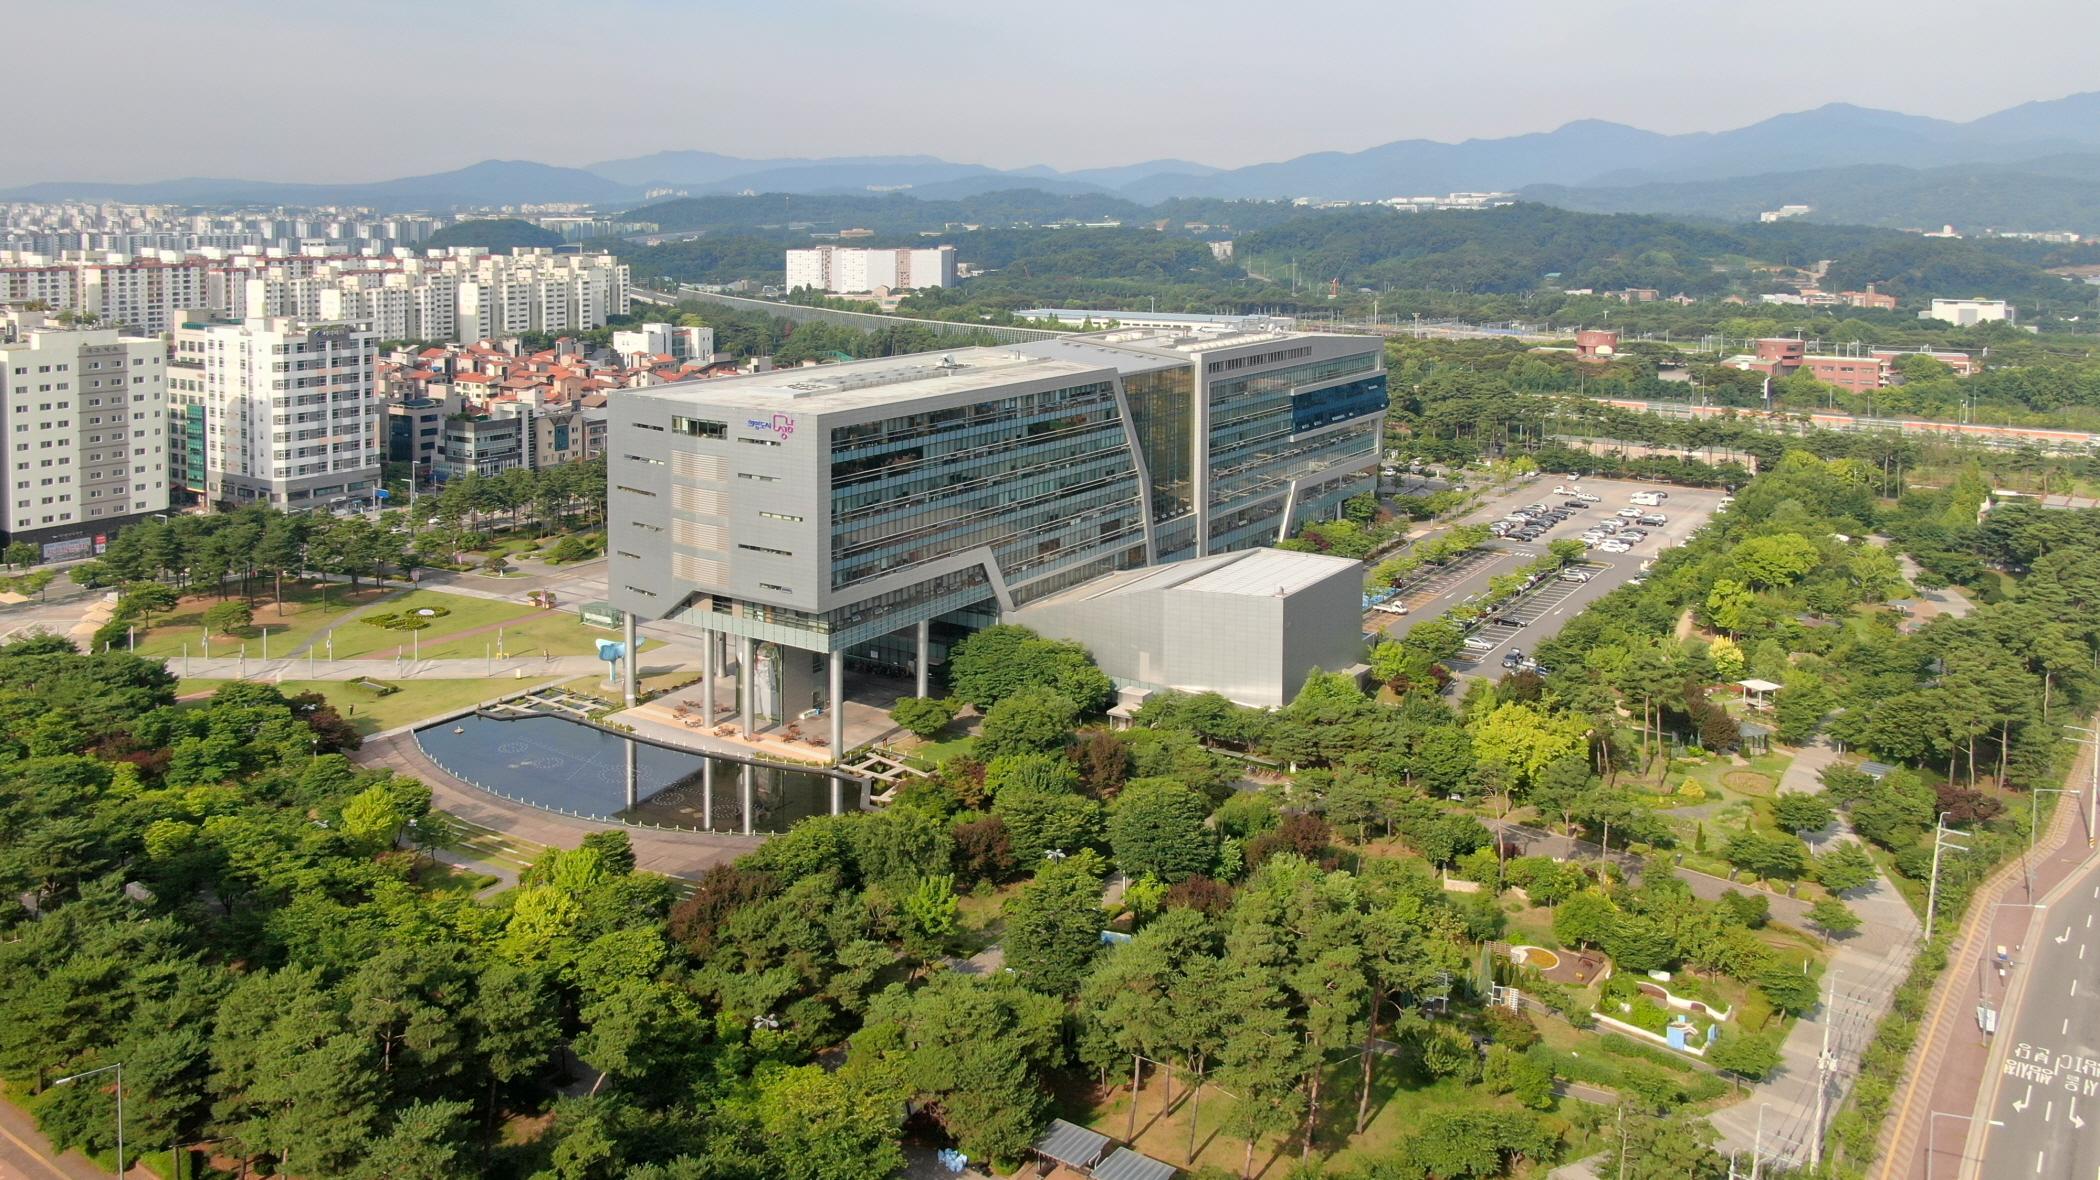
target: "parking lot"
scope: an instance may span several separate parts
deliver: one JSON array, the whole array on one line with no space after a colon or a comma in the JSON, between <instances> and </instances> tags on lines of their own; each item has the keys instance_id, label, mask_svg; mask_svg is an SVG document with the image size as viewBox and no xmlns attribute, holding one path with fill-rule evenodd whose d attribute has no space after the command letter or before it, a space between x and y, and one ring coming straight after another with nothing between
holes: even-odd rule
<instances>
[{"instance_id":1,"label":"parking lot","mask_svg":"<svg viewBox=\"0 0 2100 1180\"><path fill-rule=\"evenodd\" d=\"M1405 617L1376 612L1366 615L1366 627L1399 638L1419 619L1437 617L1452 608L1486 594L1490 578L1513 570L1546 552L1551 541L1574 538L1628 506L1633 493L1663 490L1669 494L1663 505L1642 510L1665 515L1667 523L1646 529L1648 537L1623 555L1591 548L1580 566L1593 574L1587 582L1548 580L1498 614L1520 623L1515 627L1487 624L1475 633L1494 642L1487 652L1469 652L1450 662L1455 673L1483 675L1499 674L1501 656L1512 644L1528 652L1557 632L1566 619L1638 575L1643 564L1684 541L1714 513L1725 492L1616 480L1568 480L1565 473L1549 473L1489 501L1456 523L1488 524L1534 501L1558 508L1569 495L1551 493L1555 486L1571 487L1600 498L1529 543L1490 538L1482 547L1412 586L1401 599L1410 611Z\"/></svg>"}]
</instances>

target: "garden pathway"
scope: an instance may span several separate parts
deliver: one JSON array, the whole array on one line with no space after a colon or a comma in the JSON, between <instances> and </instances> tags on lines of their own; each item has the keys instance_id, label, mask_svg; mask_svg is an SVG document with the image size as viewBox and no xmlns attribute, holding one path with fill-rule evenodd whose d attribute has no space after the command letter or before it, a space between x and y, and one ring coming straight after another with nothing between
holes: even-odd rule
<instances>
[{"instance_id":1,"label":"garden pathway","mask_svg":"<svg viewBox=\"0 0 2100 1180\"><path fill-rule=\"evenodd\" d=\"M1908 970L1921 940L1921 926L1912 908L1884 875L1878 872L1875 881L1843 898L1863 920L1862 932L1836 942L1826 970L1826 986L1834 985L1834 999L1796 1022L1782 1047L1782 1063L1772 1076L1754 1086L1743 1101L1714 1114L1712 1121L1722 1134L1722 1151L1750 1152L1759 1149L1806 1167L1810 1141L1816 1135L1816 1095L1821 1080L1817 1064L1827 1037L1833 1061L1825 1097L1825 1127L1855 1080L1861 1056ZM1780 789L1821 794L1820 771L1838 760L1836 748L1820 737L1802 748L1780 782ZM1842 817L1808 840L1815 851L1825 851L1839 841L1858 842Z\"/></svg>"}]
</instances>

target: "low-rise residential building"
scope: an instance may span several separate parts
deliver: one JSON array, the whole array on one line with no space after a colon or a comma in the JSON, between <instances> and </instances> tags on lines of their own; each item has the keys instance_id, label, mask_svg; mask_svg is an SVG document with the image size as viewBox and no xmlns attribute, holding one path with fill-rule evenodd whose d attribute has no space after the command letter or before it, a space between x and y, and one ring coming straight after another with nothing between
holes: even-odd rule
<instances>
[{"instance_id":1,"label":"low-rise residential building","mask_svg":"<svg viewBox=\"0 0 2100 1180\"><path fill-rule=\"evenodd\" d=\"M0 543L27 542L39 546L44 561L93 555L119 528L168 510L167 368L165 347L158 338L122 334L114 327L66 328L37 311L10 310L0 314L0 436L7 440L7 488L0 506Z\"/></svg>"}]
</instances>

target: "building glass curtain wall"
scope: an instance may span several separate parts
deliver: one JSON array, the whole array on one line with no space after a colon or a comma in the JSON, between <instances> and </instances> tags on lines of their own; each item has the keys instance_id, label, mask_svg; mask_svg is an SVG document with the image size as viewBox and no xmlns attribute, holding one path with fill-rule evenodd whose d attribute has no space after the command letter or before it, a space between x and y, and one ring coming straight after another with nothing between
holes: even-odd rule
<instances>
[{"instance_id":1,"label":"building glass curtain wall","mask_svg":"<svg viewBox=\"0 0 2100 1180\"><path fill-rule=\"evenodd\" d=\"M864 667L917 673L959 636L1024 605L1123 569L1280 541L1294 523L1336 511L1342 500L1373 486L1385 400L1382 341L1239 326L1219 328L1117 330L931 356L893 357L624 391L608 408L611 602L641 619L663 619L727 641L726 662L746 639L830 656L833 676L847 654ZM810 675L802 660L783 663L791 679ZM799 684L782 699L808 696Z\"/></svg>"}]
</instances>

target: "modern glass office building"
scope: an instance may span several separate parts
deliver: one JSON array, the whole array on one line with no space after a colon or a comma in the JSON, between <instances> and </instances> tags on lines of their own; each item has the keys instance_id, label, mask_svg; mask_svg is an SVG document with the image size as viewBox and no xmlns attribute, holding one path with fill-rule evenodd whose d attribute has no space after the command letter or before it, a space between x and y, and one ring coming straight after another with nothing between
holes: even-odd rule
<instances>
[{"instance_id":1,"label":"modern glass office building","mask_svg":"<svg viewBox=\"0 0 2100 1180\"><path fill-rule=\"evenodd\" d=\"M1300 521L1336 515L1343 500L1374 487L1386 394L1379 339L1260 330L1152 326L998 347L854 362L625 391L610 401L610 598L633 618L668 621L708 637L708 662L754 670L741 694L747 726L835 698L846 661L916 676L923 695L927 673L953 639L1029 603L1115 571L1275 543Z\"/></svg>"}]
</instances>

